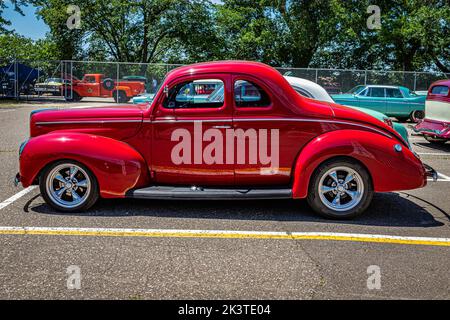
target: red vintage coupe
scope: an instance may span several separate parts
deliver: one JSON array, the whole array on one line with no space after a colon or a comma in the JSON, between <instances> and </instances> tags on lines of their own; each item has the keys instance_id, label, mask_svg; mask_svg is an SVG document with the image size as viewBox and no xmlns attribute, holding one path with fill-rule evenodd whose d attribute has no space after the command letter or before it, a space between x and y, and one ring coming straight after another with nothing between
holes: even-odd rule
<instances>
[{"instance_id":1,"label":"red vintage coupe","mask_svg":"<svg viewBox=\"0 0 450 320\"><path fill-rule=\"evenodd\" d=\"M261 199L306 198L313 209L325 217L342 219L355 217L369 206L373 193L419 188L426 185L427 176L436 176L435 171L421 162L398 133L382 122L364 113L340 105L312 100L299 95L275 69L260 63L240 61L225 61L190 65L173 70L167 76L151 104L117 106L83 109L59 110L39 110L32 113L30 121L30 138L20 147L20 172L15 178L25 186L39 183L42 196L48 204L60 211L72 212L89 209L99 198L187 199ZM186 89L199 80L213 80L220 83L216 90L203 99L195 99L186 94Z\"/></svg>"}]
</instances>

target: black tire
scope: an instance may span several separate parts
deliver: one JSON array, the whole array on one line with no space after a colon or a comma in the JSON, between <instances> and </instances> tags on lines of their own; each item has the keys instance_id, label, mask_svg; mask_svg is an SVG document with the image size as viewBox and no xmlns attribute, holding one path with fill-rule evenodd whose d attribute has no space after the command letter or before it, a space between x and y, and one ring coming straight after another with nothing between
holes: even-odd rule
<instances>
[{"instance_id":1,"label":"black tire","mask_svg":"<svg viewBox=\"0 0 450 320\"><path fill-rule=\"evenodd\" d=\"M425 116L425 112L422 110L415 110L411 113L410 118L411 121L416 123L421 120L424 119Z\"/></svg>"},{"instance_id":2,"label":"black tire","mask_svg":"<svg viewBox=\"0 0 450 320\"><path fill-rule=\"evenodd\" d=\"M110 91L114 89L115 87L115 83L113 79L107 78L103 80L102 85L104 89Z\"/></svg>"},{"instance_id":3,"label":"black tire","mask_svg":"<svg viewBox=\"0 0 450 320\"><path fill-rule=\"evenodd\" d=\"M67 92L64 97L67 102L77 102L81 101L82 98L77 92L73 91L67 91Z\"/></svg>"},{"instance_id":4,"label":"black tire","mask_svg":"<svg viewBox=\"0 0 450 320\"><path fill-rule=\"evenodd\" d=\"M114 91L113 94L114 99L116 103L127 103L130 99L126 94L124 91Z\"/></svg>"},{"instance_id":5,"label":"black tire","mask_svg":"<svg viewBox=\"0 0 450 320\"><path fill-rule=\"evenodd\" d=\"M426 135L424 135L424 138L429 142L432 144L441 146L445 144L448 140L446 139L434 138L430 136Z\"/></svg>"},{"instance_id":6,"label":"black tire","mask_svg":"<svg viewBox=\"0 0 450 320\"><path fill-rule=\"evenodd\" d=\"M76 161L70 160L62 160L53 163L49 165L43 170L39 180L39 185L41 194L44 199L46 203L58 211L65 212L76 212L85 211L92 207L97 201L99 197L99 190L97 180L93 174L87 167L80 163ZM54 201L52 199L48 192L47 187L47 180L49 176L53 169L63 164L75 165L83 169L89 177L91 184L90 191L85 200L80 205L69 208L60 205Z\"/></svg>"},{"instance_id":7,"label":"black tire","mask_svg":"<svg viewBox=\"0 0 450 320\"><path fill-rule=\"evenodd\" d=\"M366 169L356 161L349 159L336 158L325 162L316 169L310 180L309 189L307 200L312 209L317 213L322 216L329 219L334 219L345 220L354 218L362 214L367 209L371 202L373 197L373 189L371 177ZM340 211L334 210L325 205L319 193L319 185L321 180L326 174L328 172L334 168L338 168L341 167L345 167L351 169L358 174L363 187L362 195L359 201L355 206L344 211ZM338 176L341 171L338 170ZM352 182L356 185L356 181ZM346 197L346 194L341 197ZM334 195L332 192L331 197Z\"/></svg>"},{"instance_id":8,"label":"black tire","mask_svg":"<svg viewBox=\"0 0 450 320\"><path fill-rule=\"evenodd\" d=\"M398 121L404 123L402 122L406 122L411 118L407 117L396 117Z\"/></svg>"}]
</instances>

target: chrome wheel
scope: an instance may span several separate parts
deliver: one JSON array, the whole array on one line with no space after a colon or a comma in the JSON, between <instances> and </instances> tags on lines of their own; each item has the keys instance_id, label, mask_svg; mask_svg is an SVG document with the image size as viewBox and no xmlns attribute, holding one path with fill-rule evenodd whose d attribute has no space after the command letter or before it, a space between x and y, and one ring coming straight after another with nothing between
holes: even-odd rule
<instances>
[{"instance_id":1,"label":"chrome wheel","mask_svg":"<svg viewBox=\"0 0 450 320\"><path fill-rule=\"evenodd\" d=\"M72 163L65 163L56 166L48 173L45 186L49 198L56 204L64 208L70 209L78 207L84 204L88 198L91 191L91 181L89 176L84 169L77 165Z\"/></svg>"},{"instance_id":2,"label":"chrome wheel","mask_svg":"<svg viewBox=\"0 0 450 320\"><path fill-rule=\"evenodd\" d=\"M318 187L319 188L318 192L321 202L328 208L334 211L341 212L350 210L356 207L362 200L364 193L364 184L361 175L353 169L345 166L341 166L339 167L334 167L323 174L319 182Z\"/></svg>"}]
</instances>

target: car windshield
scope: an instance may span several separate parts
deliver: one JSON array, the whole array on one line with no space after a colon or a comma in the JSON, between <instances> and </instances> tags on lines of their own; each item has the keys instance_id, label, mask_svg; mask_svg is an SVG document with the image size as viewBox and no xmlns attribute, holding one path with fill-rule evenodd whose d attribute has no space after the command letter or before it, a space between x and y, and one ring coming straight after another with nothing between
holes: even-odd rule
<instances>
[{"instance_id":1,"label":"car windshield","mask_svg":"<svg viewBox=\"0 0 450 320\"><path fill-rule=\"evenodd\" d=\"M46 80L47 83L52 82L62 82L62 79L60 78L50 78Z\"/></svg>"},{"instance_id":2,"label":"car windshield","mask_svg":"<svg viewBox=\"0 0 450 320\"><path fill-rule=\"evenodd\" d=\"M347 92L350 94L359 94L363 89L364 91L365 86L364 86L361 85L357 86L353 88L349 91Z\"/></svg>"}]
</instances>

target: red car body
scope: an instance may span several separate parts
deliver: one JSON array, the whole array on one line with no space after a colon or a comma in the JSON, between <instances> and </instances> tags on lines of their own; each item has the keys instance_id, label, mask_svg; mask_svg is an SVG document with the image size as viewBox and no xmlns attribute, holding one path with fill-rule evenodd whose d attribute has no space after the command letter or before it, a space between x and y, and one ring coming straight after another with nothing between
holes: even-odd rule
<instances>
[{"instance_id":1,"label":"red car body","mask_svg":"<svg viewBox=\"0 0 450 320\"><path fill-rule=\"evenodd\" d=\"M414 129L415 131L424 135L427 140L434 142L444 143L450 139L450 80L442 80L433 83L429 89L426 101L425 110L425 119L416 125Z\"/></svg>"},{"instance_id":2,"label":"red car body","mask_svg":"<svg viewBox=\"0 0 450 320\"><path fill-rule=\"evenodd\" d=\"M20 155L20 180L24 187L37 183L43 169L50 164L61 159L71 159L83 164L92 171L98 182L100 195L105 198L125 198L130 191L154 185L248 188L252 187L290 188L292 198L304 198L308 195L311 177L320 164L327 160L339 157L354 159L369 171L374 192L383 192L419 188L426 185L426 168L397 132L380 121L364 113L339 105L320 102L300 96L276 70L261 63L233 61L196 64L179 68L170 72L150 105L123 105L84 109L38 111L30 116L30 138ZM204 129L213 128L224 131L228 128L241 129L275 128L279 130L279 171L261 175L261 164L174 164L171 158L171 151L176 143L170 139L174 130L183 128L194 134L194 121L201 121ZM218 79L223 81L225 94L223 106L219 108L169 109L162 106L168 89L181 82L200 79ZM267 91L271 102L269 106L239 108L234 104L232 83L237 79L251 81Z\"/></svg>"}]
</instances>

